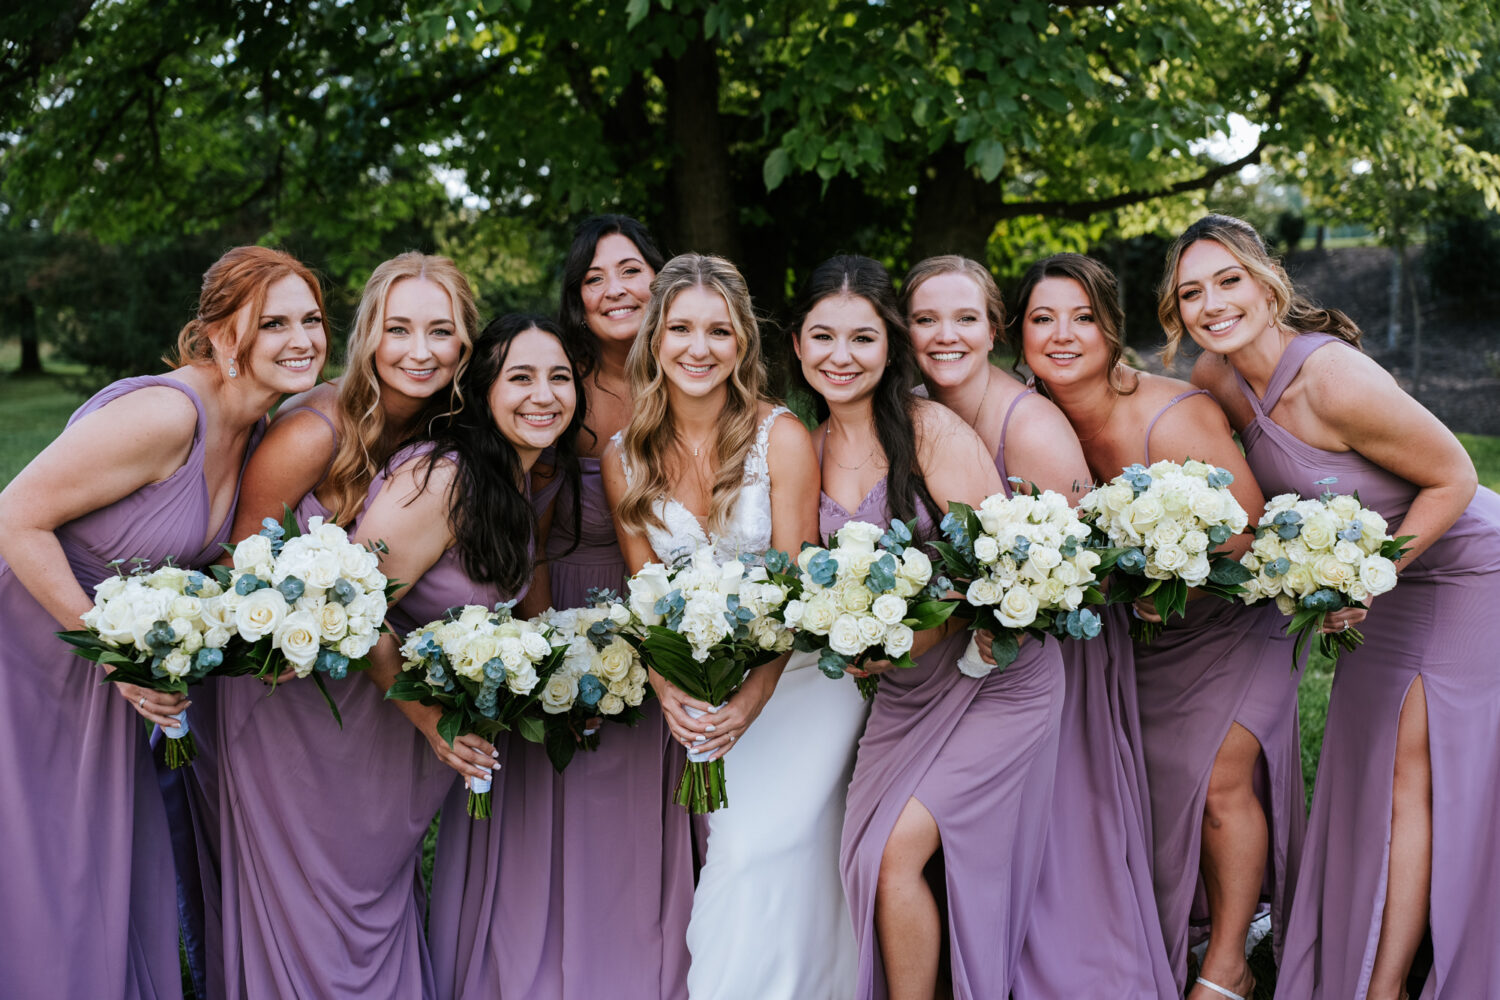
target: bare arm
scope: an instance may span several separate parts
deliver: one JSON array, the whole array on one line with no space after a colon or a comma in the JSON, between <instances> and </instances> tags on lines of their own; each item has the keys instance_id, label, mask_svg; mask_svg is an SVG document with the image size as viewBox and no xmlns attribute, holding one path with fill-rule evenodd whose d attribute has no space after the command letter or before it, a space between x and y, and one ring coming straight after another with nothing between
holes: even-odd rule
<instances>
[{"instance_id":1,"label":"bare arm","mask_svg":"<svg viewBox=\"0 0 1500 1000\"><path fill-rule=\"evenodd\" d=\"M456 472L450 462L440 462L426 478L426 457L411 460L390 475L364 512L353 539L368 545L383 541L389 550L382 560L382 573L403 585L393 598L397 604L414 583L422 577L453 543L446 494ZM474 734L462 735L452 746L436 732L441 709L412 701L399 701L394 704L422 733L440 760L464 776L487 777L496 754L493 745ZM399 675L402 661L399 653L400 637L385 635L370 653L369 679L383 692L388 691Z\"/></svg>"}]
</instances>

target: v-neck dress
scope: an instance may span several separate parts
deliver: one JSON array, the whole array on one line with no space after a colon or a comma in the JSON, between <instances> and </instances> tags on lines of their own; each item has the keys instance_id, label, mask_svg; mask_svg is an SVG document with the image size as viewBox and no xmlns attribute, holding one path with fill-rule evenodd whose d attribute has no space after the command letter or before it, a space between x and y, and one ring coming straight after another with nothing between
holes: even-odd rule
<instances>
[{"instance_id":1,"label":"v-neck dress","mask_svg":"<svg viewBox=\"0 0 1500 1000\"><path fill-rule=\"evenodd\" d=\"M968 677L955 667L970 638L959 631L917 658L917 666L883 673L857 753L844 822L840 867L858 945L857 999L884 1000L889 995L874 918L881 857L902 809L914 797L931 813L940 831L947 900L946 918L954 997L969 1000L1006 997L1013 986L1038 879L1049 822L1064 684L1062 657L1057 643L1024 642L1016 662L983 678ZM850 520L889 523L884 477L852 512L822 494L819 528L827 538ZM919 506L916 537L929 540L936 535L932 521Z\"/></svg>"},{"instance_id":2,"label":"v-neck dress","mask_svg":"<svg viewBox=\"0 0 1500 1000\"><path fill-rule=\"evenodd\" d=\"M8 563L0 559L0 801L0 838L11 860L0 880L0 981L7 996L167 999L182 996L175 883L167 820L140 717L94 667L55 636L60 626L17 579ZM124 379L103 389L73 414L70 424L135 390L162 385L185 393L198 411L190 455L172 475L59 527L56 533L73 574L87 592L114 572L111 560L140 558L153 567L169 559L182 568L204 569L218 557L233 521L233 506L211 538L211 500L204 474L208 415L193 389L166 375Z\"/></svg>"},{"instance_id":3,"label":"v-neck dress","mask_svg":"<svg viewBox=\"0 0 1500 1000\"><path fill-rule=\"evenodd\" d=\"M1500 496L1483 486L1445 534L1400 573L1396 589L1375 599L1361 625L1365 644L1341 655L1333 683L1310 820L1307 852L1290 916L1276 996L1301 1000L1363 1000L1379 942L1387 884L1396 741L1401 708L1414 680L1421 679L1426 697L1432 782L1432 872L1430 914L1433 966L1420 1000L1456 1000L1496 995L1500 970L1500 854L1493 841L1500 822L1500 544ZM1353 451L1331 452L1308 445L1269 416L1312 351L1351 349L1328 334L1302 334L1293 339L1282 355L1263 399L1240 383L1255 416L1242 431L1249 463L1268 495L1288 492L1316 498L1326 488L1351 494L1385 518L1395 536L1419 488Z\"/></svg>"}]
</instances>

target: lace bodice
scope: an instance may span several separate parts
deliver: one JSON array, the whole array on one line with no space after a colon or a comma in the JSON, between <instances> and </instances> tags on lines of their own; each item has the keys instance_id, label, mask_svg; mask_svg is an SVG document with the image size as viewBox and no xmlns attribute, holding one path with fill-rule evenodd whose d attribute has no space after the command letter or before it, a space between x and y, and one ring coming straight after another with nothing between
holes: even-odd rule
<instances>
[{"instance_id":1,"label":"lace bodice","mask_svg":"<svg viewBox=\"0 0 1500 1000\"><path fill-rule=\"evenodd\" d=\"M731 510L726 531L709 536L693 513L674 497L664 496L655 501L653 511L661 520L663 526L647 525L647 536L657 558L668 564L710 543L721 561L746 552L761 552L770 547L772 530L768 452L770 430L777 417L790 412L785 406L777 406L762 422L745 460L742 486ZM633 481L633 471L621 452L622 467L628 483ZM620 448L623 431L611 438L616 447Z\"/></svg>"}]
</instances>

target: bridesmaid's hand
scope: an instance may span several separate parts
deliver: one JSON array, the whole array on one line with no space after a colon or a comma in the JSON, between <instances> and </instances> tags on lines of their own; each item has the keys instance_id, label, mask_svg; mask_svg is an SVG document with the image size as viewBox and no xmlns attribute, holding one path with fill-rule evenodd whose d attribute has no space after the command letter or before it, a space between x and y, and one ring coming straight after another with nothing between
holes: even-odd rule
<instances>
[{"instance_id":1,"label":"bridesmaid's hand","mask_svg":"<svg viewBox=\"0 0 1500 1000\"><path fill-rule=\"evenodd\" d=\"M755 668L748 672L744 683L719 712L706 715L698 721L703 727L707 740L690 748L697 752L713 753L712 759L718 759L725 755L759 715L773 693L779 676L764 668Z\"/></svg>"},{"instance_id":2,"label":"bridesmaid's hand","mask_svg":"<svg viewBox=\"0 0 1500 1000\"><path fill-rule=\"evenodd\" d=\"M164 728L177 728L177 722L173 716L189 707L191 703L181 694L157 691L125 683L119 683L115 685L118 692L140 716Z\"/></svg>"},{"instance_id":3,"label":"bridesmaid's hand","mask_svg":"<svg viewBox=\"0 0 1500 1000\"><path fill-rule=\"evenodd\" d=\"M684 706L690 706L706 715L712 714L713 706L698 699L691 698L653 669L648 670L649 680L662 708L663 715L673 739L691 750L700 738L706 738L710 733L702 719L695 719L684 710Z\"/></svg>"}]
</instances>

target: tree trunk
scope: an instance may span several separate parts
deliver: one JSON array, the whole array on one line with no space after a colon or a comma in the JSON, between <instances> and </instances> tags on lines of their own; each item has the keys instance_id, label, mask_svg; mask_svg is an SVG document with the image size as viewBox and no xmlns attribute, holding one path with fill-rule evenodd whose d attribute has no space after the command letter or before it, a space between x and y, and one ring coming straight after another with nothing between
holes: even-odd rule
<instances>
[{"instance_id":1,"label":"tree trunk","mask_svg":"<svg viewBox=\"0 0 1500 1000\"><path fill-rule=\"evenodd\" d=\"M20 342L21 354L17 375L41 375L43 371L40 356L36 305L27 295L21 295L13 315Z\"/></svg>"},{"instance_id":2,"label":"tree trunk","mask_svg":"<svg viewBox=\"0 0 1500 1000\"><path fill-rule=\"evenodd\" d=\"M959 254L986 264L988 242L998 219L989 203L994 198L988 188L965 163L962 147L950 143L935 154L916 194L910 251L912 262L940 254Z\"/></svg>"},{"instance_id":3,"label":"tree trunk","mask_svg":"<svg viewBox=\"0 0 1500 1000\"><path fill-rule=\"evenodd\" d=\"M685 49L679 58L662 63L659 68L667 93L668 134L677 152L669 174L669 216L664 226L668 244L679 252L715 253L736 261L741 255L737 210L732 193L729 154L718 107L719 75L714 46L700 34Z\"/></svg>"}]
</instances>

